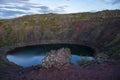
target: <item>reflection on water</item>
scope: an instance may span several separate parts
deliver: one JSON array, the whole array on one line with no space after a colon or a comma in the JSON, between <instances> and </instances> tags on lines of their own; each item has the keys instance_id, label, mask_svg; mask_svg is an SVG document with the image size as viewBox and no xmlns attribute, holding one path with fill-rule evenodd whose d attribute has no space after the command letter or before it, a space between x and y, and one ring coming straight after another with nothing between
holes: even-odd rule
<instances>
[{"instance_id":1,"label":"reflection on water","mask_svg":"<svg viewBox=\"0 0 120 80\"><path fill-rule=\"evenodd\" d=\"M20 48L14 51L10 52L11 53L7 55L7 58L9 61L21 66L26 67L37 65L42 63L42 59L45 57L46 53L50 51L52 48L53 50L56 49L55 50L60 48L60 47L62 48L63 46L59 46L59 47L55 45L55 47L54 49L54 46L50 47L51 46L46 46L46 50L45 48L44 50L45 47L39 46L40 47L33 46L35 47L28 47ZM82 59L85 58L87 60L91 60L95 59L91 56L89 54L93 52L90 52L90 50L86 48L84 48L80 46L75 47L75 46L74 44L72 48L72 45L68 45L70 46L66 46L71 49L72 55L71 63L77 65L78 65L77 61ZM84 57L84 53L88 55L90 56L85 56ZM82 48L82 50L80 49ZM81 55L82 53L83 55Z\"/></svg>"},{"instance_id":2,"label":"reflection on water","mask_svg":"<svg viewBox=\"0 0 120 80\"><path fill-rule=\"evenodd\" d=\"M77 65L78 65L78 61L83 59L87 60L91 61L89 60L94 60L94 57L86 56L84 56L72 55L71 63Z\"/></svg>"},{"instance_id":3,"label":"reflection on water","mask_svg":"<svg viewBox=\"0 0 120 80\"><path fill-rule=\"evenodd\" d=\"M34 65L41 64L42 63L42 59L46 56L44 55L35 55L31 56L23 55L7 55L7 59L11 62L13 62L18 65L25 67L31 66ZM77 65L78 65L77 61L83 59L84 57L84 56L72 55L71 63ZM85 55L85 59L89 60L93 60L94 58L93 57L89 57L88 55L88 57L86 56Z\"/></svg>"},{"instance_id":4,"label":"reflection on water","mask_svg":"<svg viewBox=\"0 0 120 80\"><path fill-rule=\"evenodd\" d=\"M42 56L36 56L26 57L28 56L21 57L20 55L20 57L16 55L8 55L7 58L9 61L13 62L18 65L25 67L26 67L30 66L35 65L43 63L41 62L42 60L45 56L40 55Z\"/></svg>"}]
</instances>

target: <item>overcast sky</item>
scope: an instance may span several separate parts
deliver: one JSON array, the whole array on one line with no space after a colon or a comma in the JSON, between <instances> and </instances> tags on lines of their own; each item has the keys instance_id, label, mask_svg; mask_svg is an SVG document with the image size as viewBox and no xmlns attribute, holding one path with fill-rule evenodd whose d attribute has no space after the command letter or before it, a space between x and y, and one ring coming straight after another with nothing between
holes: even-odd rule
<instances>
[{"instance_id":1,"label":"overcast sky","mask_svg":"<svg viewBox=\"0 0 120 80\"><path fill-rule=\"evenodd\" d=\"M120 9L120 0L0 0L0 19L6 19L18 17L23 15L38 14L55 13L63 14L70 13L87 12L99 11L109 9L109 10Z\"/></svg>"}]
</instances>

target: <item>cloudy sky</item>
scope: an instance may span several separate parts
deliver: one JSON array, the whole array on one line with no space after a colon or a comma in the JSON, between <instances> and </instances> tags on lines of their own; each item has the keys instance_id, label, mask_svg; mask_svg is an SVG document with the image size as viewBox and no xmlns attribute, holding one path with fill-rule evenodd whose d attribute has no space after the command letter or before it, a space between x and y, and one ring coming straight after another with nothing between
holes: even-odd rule
<instances>
[{"instance_id":1,"label":"cloudy sky","mask_svg":"<svg viewBox=\"0 0 120 80\"><path fill-rule=\"evenodd\" d=\"M120 0L0 0L0 19L6 19L13 18L25 15L38 14L54 13L65 14L69 13L86 12L91 11L91 12L95 11L99 11L109 9L109 10L120 9Z\"/></svg>"}]
</instances>

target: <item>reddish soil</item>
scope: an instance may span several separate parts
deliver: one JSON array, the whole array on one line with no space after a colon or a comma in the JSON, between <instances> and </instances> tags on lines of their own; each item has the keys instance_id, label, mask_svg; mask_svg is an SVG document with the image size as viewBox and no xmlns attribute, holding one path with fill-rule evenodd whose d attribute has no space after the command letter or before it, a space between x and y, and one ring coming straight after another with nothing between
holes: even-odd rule
<instances>
[{"instance_id":1,"label":"reddish soil","mask_svg":"<svg viewBox=\"0 0 120 80\"><path fill-rule=\"evenodd\" d=\"M0 69L0 80L120 80L120 61L115 61L117 62L109 62L105 63L107 62L100 64L94 64L86 68L83 68L79 66L75 66L73 65L61 68L61 69L52 68L50 69L42 69L44 68L37 70L36 70L32 68L28 68L22 69L24 68L19 69L21 68L15 69L17 68L11 69L13 68L9 69L5 69L7 70Z\"/></svg>"}]
</instances>

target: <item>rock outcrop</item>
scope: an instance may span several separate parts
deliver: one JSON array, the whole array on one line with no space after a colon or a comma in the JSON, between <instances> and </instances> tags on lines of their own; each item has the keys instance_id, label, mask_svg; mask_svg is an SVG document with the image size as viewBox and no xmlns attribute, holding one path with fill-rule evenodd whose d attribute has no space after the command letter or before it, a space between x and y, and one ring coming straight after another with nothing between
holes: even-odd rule
<instances>
[{"instance_id":1,"label":"rock outcrop","mask_svg":"<svg viewBox=\"0 0 120 80\"><path fill-rule=\"evenodd\" d=\"M69 48L62 48L56 51L57 50L51 50L51 51L47 53L46 57L43 59L42 63L42 67L47 68L55 67L56 68L61 68L59 67L70 65L71 56L71 52Z\"/></svg>"}]
</instances>

